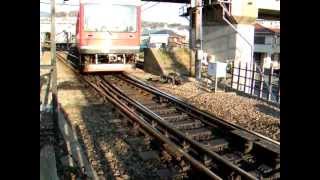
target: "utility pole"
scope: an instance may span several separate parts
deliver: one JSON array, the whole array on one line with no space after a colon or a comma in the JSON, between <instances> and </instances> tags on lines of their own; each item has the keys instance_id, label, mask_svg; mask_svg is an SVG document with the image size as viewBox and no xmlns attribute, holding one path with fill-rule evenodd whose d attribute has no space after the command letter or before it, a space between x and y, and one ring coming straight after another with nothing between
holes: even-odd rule
<instances>
[{"instance_id":1,"label":"utility pole","mask_svg":"<svg viewBox=\"0 0 320 180\"><path fill-rule=\"evenodd\" d=\"M202 0L195 0L195 44L196 48L195 49L196 51L195 56L196 54L195 61L195 75L197 80L200 80L201 78L201 60L203 55L202 50L202 45L203 41L202 36Z\"/></svg>"},{"instance_id":2,"label":"utility pole","mask_svg":"<svg viewBox=\"0 0 320 180\"><path fill-rule=\"evenodd\" d=\"M52 70L51 74L52 80L52 102L53 114L53 118L55 126L59 125L58 124L58 110L57 105L58 107L57 88L57 75L56 56L56 52L55 33L55 0L51 0L51 62Z\"/></svg>"},{"instance_id":3,"label":"utility pole","mask_svg":"<svg viewBox=\"0 0 320 180\"><path fill-rule=\"evenodd\" d=\"M191 4L189 11L189 13L187 9L187 11L189 14L189 18L190 16L189 21L189 50L191 51L189 51L190 67L190 76L192 76L193 66L194 66L192 62L193 62L193 48L194 50L193 41L193 8ZM191 3L192 5L192 2Z\"/></svg>"},{"instance_id":4,"label":"utility pole","mask_svg":"<svg viewBox=\"0 0 320 180\"><path fill-rule=\"evenodd\" d=\"M53 85L52 90L55 94L57 90L56 83L56 51L55 34L55 0L51 0L51 61L53 77Z\"/></svg>"}]
</instances>

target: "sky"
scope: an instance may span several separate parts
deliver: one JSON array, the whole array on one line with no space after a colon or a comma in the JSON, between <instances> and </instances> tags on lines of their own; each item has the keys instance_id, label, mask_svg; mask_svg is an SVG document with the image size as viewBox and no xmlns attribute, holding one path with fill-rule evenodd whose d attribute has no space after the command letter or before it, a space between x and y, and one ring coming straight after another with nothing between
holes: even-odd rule
<instances>
[{"instance_id":1,"label":"sky","mask_svg":"<svg viewBox=\"0 0 320 180\"><path fill-rule=\"evenodd\" d=\"M179 23L184 25L188 25L189 21L185 18L183 17L179 17L179 8L183 6L185 4L173 3L166 3L148 2L148 3L143 1L142 3L141 1L142 7L142 13L141 13L143 22L144 21L160 22L175 23ZM56 7L56 11L71 11L78 10L78 6L76 6L79 2L79 0L70 0L65 3L68 4L75 5L73 6L68 6L66 5L62 6L58 6ZM50 6L51 5L47 4L40 3L40 11L49 12L50 12ZM56 0L56 4L62 4L64 0ZM40 2L43 2L50 3L50 0L40 0Z\"/></svg>"}]
</instances>

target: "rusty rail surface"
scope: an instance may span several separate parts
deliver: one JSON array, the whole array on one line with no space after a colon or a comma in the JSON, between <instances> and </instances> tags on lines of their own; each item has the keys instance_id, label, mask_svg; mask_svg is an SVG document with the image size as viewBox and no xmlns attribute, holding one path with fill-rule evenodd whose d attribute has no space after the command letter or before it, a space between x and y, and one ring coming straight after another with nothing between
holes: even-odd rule
<instances>
[{"instance_id":1,"label":"rusty rail surface","mask_svg":"<svg viewBox=\"0 0 320 180\"><path fill-rule=\"evenodd\" d=\"M280 179L280 143L254 132L250 131L231 123L227 122L182 101L126 74L115 75L93 74L83 76L79 74L81 78L97 91L98 91L103 98L110 102L128 117L132 121L138 124L140 128L163 145L167 151L179 161L183 160L188 162L195 168L213 179L224 179L228 178L235 179L258 179L263 178L276 179ZM216 138L213 132L219 132Z\"/></svg>"}]
</instances>

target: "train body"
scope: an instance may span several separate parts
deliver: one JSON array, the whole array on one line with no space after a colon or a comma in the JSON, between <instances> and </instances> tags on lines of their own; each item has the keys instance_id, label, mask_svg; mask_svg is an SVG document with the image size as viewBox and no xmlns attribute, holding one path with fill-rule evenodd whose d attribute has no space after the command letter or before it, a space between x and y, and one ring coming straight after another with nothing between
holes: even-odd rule
<instances>
[{"instance_id":1,"label":"train body","mask_svg":"<svg viewBox=\"0 0 320 180\"><path fill-rule=\"evenodd\" d=\"M76 44L80 57L79 61L82 69L85 72L114 71L126 71L132 69L135 65L137 54L139 51L141 24L141 13L140 0L80 0L80 9L78 15L76 27Z\"/></svg>"}]
</instances>

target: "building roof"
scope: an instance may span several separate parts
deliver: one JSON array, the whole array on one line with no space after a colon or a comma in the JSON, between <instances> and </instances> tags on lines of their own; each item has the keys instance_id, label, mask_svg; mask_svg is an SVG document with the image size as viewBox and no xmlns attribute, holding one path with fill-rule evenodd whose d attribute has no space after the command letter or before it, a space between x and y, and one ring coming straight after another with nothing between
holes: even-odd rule
<instances>
[{"instance_id":1,"label":"building roof","mask_svg":"<svg viewBox=\"0 0 320 180\"><path fill-rule=\"evenodd\" d=\"M178 34L171 30L165 29L164 30L160 30L149 34L167 34L172 37L172 36L185 37L183 36Z\"/></svg>"},{"instance_id":2,"label":"building roof","mask_svg":"<svg viewBox=\"0 0 320 180\"><path fill-rule=\"evenodd\" d=\"M280 29L274 28L268 28L258 23L256 23L254 24L255 30L256 33L260 33L271 34L280 33Z\"/></svg>"},{"instance_id":3,"label":"building roof","mask_svg":"<svg viewBox=\"0 0 320 180\"><path fill-rule=\"evenodd\" d=\"M278 28L268 28L275 33L280 33L280 29Z\"/></svg>"},{"instance_id":4,"label":"building roof","mask_svg":"<svg viewBox=\"0 0 320 180\"><path fill-rule=\"evenodd\" d=\"M158 31L159 30L149 29L144 28L141 34L143 36L148 36L148 35Z\"/></svg>"}]
</instances>

